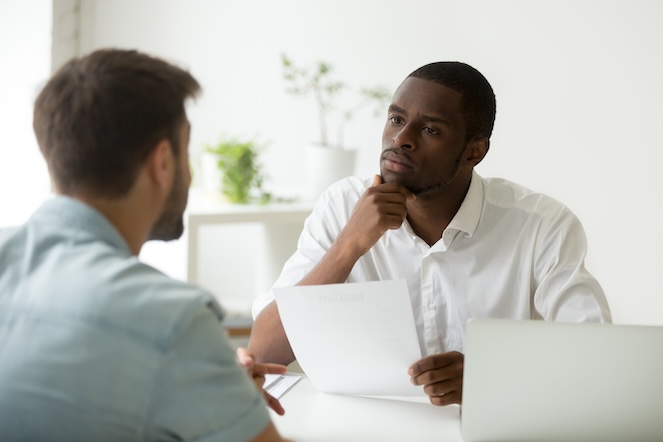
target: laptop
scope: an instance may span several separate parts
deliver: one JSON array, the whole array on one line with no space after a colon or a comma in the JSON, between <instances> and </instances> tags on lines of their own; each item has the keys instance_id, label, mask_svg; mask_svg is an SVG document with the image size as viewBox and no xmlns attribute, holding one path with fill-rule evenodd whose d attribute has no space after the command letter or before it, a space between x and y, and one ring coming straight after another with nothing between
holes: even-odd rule
<instances>
[{"instance_id":1,"label":"laptop","mask_svg":"<svg viewBox=\"0 0 663 442\"><path fill-rule=\"evenodd\" d=\"M496 319L474 319L467 323L461 418L461 431L464 442L497 441L663 441L663 327L588 323L569 323Z\"/></svg>"}]
</instances>

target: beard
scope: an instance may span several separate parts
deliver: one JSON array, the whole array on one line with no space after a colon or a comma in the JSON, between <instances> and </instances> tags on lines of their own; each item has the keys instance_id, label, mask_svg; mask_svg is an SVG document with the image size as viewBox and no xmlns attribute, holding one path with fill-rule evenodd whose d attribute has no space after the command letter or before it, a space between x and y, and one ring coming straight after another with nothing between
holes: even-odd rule
<instances>
[{"instance_id":1,"label":"beard","mask_svg":"<svg viewBox=\"0 0 663 442\"><path fill-rule=\"evenodd\" d=\"M436 191L444 188L448 183L452 181L457 174L460 167L460 163L462 156L464 152L462 150L456 158L455 158L450 170L446 171L443 175L439 176L436 181L428 184L427 185L408 189L415 195L420 195Z\"/></svg>"},{"instance_id":2,"label":"beard","mask_svg":"<svg viewBox=\"0 0 663 442\"><path fill-rule=\"evenodd\" d=\"M463 148L454 159L449 169L435 176L433 180L426 183L401 182L397 179L392 179L391 181L397 182L405 187L415 195L421 195L442 189L455 178L458 172L464 152Z\"/></svg>"},{"instance_id":3,"label":"beard","mask_svg":"<svg viewBox=\"0 0 663 442\"><path fill-rule=\"evenodd\" d=\"M159 240L168 241L180 238L184 230L183 215L186 207L188 196L188 188L184 185L183 172L178 164L174 181L172 187L164 208L159 218L153 226L148 239L151 240Z\"/></svg>"}]
</instances>

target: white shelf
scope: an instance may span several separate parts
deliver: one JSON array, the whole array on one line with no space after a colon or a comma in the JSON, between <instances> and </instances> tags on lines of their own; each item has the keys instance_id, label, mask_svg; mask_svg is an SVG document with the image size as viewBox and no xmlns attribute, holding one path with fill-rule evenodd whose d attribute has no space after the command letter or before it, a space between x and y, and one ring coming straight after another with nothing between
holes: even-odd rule
<instances>
[{"instance_id":1,"label":"white shelf","mask_svg":"<svg viewBox=\"0 0 663 442\"><path fill-rule=\"evenodd\" d=\"M213 292L231 316L245 316L250 314L248 307L256 296L269 289L278 276L284 263L294 251L305 220L312 210L312 205L305 203L281 203L261 205L235 205L193 194L191 198L190 209L187 214L188 250L187 281L200 285ZM225 228L225 236L215 234L220 228Z\"/></svg>"}]
</instances>

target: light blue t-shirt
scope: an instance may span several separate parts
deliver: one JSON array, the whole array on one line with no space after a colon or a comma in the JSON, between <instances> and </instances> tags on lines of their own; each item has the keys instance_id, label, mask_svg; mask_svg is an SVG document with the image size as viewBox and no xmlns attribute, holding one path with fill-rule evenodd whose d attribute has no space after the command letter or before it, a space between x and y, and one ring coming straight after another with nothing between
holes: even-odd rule
<instances>
[{"instance_id":1,"label":"light blue t-shirt","mask_svg":"<svg viewBox=\"0 0 663 442\"><path fill-rule=\"evenodd\" d=\"M237 365L235 354L220 323L222 312L212 295L201 289L170 278L138 260L118 232L99 212L66 196L48 200L22 227L0 230L0 441L148 441L161 440L236 441L249 440L262 431L269 422L269 415L261 395L244 371Z\"/></svg>"}]
</instances>

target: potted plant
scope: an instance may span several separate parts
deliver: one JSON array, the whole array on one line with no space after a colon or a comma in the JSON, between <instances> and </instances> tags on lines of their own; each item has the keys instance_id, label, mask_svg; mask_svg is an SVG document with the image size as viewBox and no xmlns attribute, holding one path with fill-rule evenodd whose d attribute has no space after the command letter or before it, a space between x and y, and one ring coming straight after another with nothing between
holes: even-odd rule
<instances>
[{"instance_id":1,"label":"potted plant","mask_svg":"<svg viewBox=\"0 0 663 442\"><path fill-rule=\"evenodd\" d=\"M307 66L297 66L287 55L281 54L281 61L287 93L298 96L311 95L315 101L318 119L319 137L317 143L309 146L306 157L308 177L309 198L315 198L331 184L339 179L353 174L356 152L345 145L344 134L348 123L355 117L358 112L373 105L374 113L384 111L391 95L388 89L382 86L352 90L349 85L337 79L332 65L323 61L318 61ZM335 138L330 137L330 126L332 122L336 124ZM343 108L339 105L343 102L351 104ZM352 94L352 99L347 100L348 94Z\"/></svg>"},{"instance_id":2,"label":"potted plant","mask_svg":"<svg viewBox=\"0 0 663 442\"><path fill-rule=\"evenodd\" d=\"M260 148L256 141L243 141L232 138L223 138L215 146L205 146L205 152L215 157L217 167L221 174L221 191L231 203L246 204L250 202L266 203L270 201L271 195L263 190L264 174L258 159Z\"/></svg>"}]
</instances>

